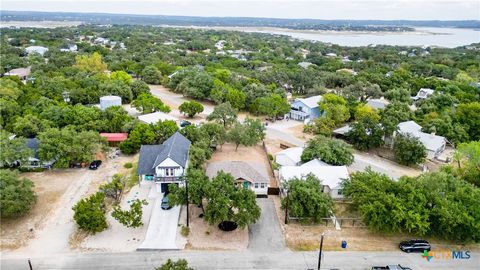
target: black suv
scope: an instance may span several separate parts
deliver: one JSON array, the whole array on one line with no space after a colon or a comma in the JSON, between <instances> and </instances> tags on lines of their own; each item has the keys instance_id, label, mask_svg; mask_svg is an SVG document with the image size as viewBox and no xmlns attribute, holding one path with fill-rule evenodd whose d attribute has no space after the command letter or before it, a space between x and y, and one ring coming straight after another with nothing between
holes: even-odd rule
<instances>
[{"instance_id":1,"label":"black suv","mask_svg":"<svg viewBox=\"0 0 480 270\"><path fill-rule=\"evenodd\" d=\"M102 161L100 160L96 160L92 162L91 162L89 166L89 169L94 170L99 169L97 168L101 165Z\"/></svg>"},{"instance_id":2,"label":"black suv","mask_svg":"<svg viewBox=\"0 0 480 270\"><path fill-rule=\"evenodd\" d=\"M431 248L430 244L426 241L425 240L413 239L415 240L410 240L401 242L399 246L399 248L403 251L408 253L413 252L424 252L425 250L429 251L432 249Z\"/></svg>"}]
</instances>

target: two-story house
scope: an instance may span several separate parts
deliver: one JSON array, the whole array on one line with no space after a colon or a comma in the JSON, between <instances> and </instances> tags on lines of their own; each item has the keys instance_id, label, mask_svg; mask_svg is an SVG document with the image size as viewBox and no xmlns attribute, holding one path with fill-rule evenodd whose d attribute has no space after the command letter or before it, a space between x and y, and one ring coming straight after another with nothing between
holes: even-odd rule
<instances>
[{"instance_id":1,"label":"two-story house","mask_svg":"<svg viewBox=\"0 0 480 270\"><path fill-rule=\"evenodd\" d=\"M319 95L314 96L307 98L302 98L296 99L292 102L291 106L291 110L288 116L292 119L301 121L308 120L306 119L312 120L317 118L321 116L319 109L319 103L323 98Z\"/></svg>"},{"instance_id":2,"label":"two-story house","mask_svg":"<svg viewBox=\"0 0 480 270\"><path fill-rule=\"evenodd\" d=\"M137 172L141 180L152 181L160 185L160 189L162 193L168 192L168 186L171 184L183 185L183 177L188 166L189 150L191 143L189 140L178 132L177 132L160 145L142 145L140 151L140 155Z\"/></svg>"}]
</instances>

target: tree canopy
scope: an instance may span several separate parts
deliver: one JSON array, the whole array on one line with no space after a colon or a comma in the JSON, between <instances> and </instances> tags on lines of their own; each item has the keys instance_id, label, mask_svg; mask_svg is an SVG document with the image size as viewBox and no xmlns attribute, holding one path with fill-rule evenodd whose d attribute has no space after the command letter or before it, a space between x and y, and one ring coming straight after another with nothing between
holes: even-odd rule
<instances>
[{"instance_id":1,"label":"tree canopy","mask_svg":"<svg viewBox=\"0 0 480 270\"><path fill-rule=\"evenodd\" d=\"M301 157L302 162L307 162L313 159L317 158L326 163L333 165L349 165L353 163L354 158L352 149L349 145L344 142L340 140L329 138L322 136L316 136L316 137L308 141L307 146L303 151Z\"/></svg>"},{"instance_id":2,"label":"tree canopy","mask_svg":"<svg viewBox=\"0 0 480 270\"><path fill-rule=\"evenodd\" d=\"M33 182L25 178L20 178L18 171L0 170L0 212L2 218L13 218L27 214L36 202L36 195L33 189L34 185Z\"/></svg>"}]
</instances>

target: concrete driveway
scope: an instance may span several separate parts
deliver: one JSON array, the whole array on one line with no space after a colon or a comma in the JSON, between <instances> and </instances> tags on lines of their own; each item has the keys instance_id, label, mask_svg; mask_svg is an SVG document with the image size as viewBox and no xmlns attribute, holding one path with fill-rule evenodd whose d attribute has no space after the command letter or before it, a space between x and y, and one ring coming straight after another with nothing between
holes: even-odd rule
<instances>
[{"instance_id":1,"label":"concrete driveway","mask_svg":"<svg viewBox=\"0 0 480 270\"><path fill-rule=\"evenodd\" d=\"M283 236L279 222L277 216L275 212L275 207L272 198L258 198L257 203L261 209L261 214L260 218L256 223L249 226L249 235L250 239L249 242L248 249L252 251L285 251L285 244Z\"/></svg>"},{"instance_id":2,"label":"concrete driveway","mask_svg":"<svg viewBox=\"0 0 480 270\"><path fill-rule=\"evenodd\" d=\"M180 210L180 206L176 206L168 210L161 209L161 202L163 195L156 198L153 208L144 242L139 246L137 250L175 250L180 248L176 244L176 239Z\"/></svg>"}]
</instances>

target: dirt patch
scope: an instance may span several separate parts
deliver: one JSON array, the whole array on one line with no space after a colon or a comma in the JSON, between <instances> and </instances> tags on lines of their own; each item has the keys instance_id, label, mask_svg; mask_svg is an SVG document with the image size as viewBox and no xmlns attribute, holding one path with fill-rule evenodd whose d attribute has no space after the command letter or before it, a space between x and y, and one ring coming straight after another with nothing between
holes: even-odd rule
<instances>
[{"instance_id":1,"label":"dirt patch","mask_svg":"<svg viewBox=\"0 0 480 270\"><path fill-rule=\"evenodd\" d=\"M44 223L48 218L55 207L60 198L72 183L72 181L76 181L75 177L76 171L72 170L56 170L32 173L22 173L21 176L30 179L35 185L34 189L37 195L37 202L26 216L14 219L3 219L1 226L1 249L5 250L18 248L26 244L28 240L34 237L36 232L44 227Z\"/></svg>"},{"instance_id":2,"label":"dirt patch","mask_svg":"<svg viewBox=\"0 0 480 270\"><path fill-rule=\"evenodd\" d=\"M224 144L222 147L217 149L213 155L209 162L224 161L243 161L263 164L265 167L265 171L267 172L271 187L276 187L277 184L270 168L267 156L261 144L251 147L246 147L240 146L236 152L235 149L235 145L231 144Z\"/></svg>"},{"instance_id":3,"label":"dirt patch","mask_svg":"<svg viewBox=\"0 0 480 270\"><path fill-rule=\"evenodd\" d=\"M55 252L64 252L71 248L69 244L77 245L76 239L81 239L80 235L72 235L77 231L73 219L72 206L81 199L97 191L100 184L110 179L116 173L128 173L128 169L123 168L124 162L131 162L136 156L121 156L112 160L106 160L98 170L92 171L85 168L81 169L72 169L54 170L37 173L25 173L21 176L31 179L35 184L35 190L37 194L37 202L27 216L10 220L2 220L1 237L2 251L12 250L16 252L28 254Z\"/></svg>"},{"instance_id":4,"label":"dirt patch","mask_svg":"<svg viewBox=\"0 0 480 270\"><path fill-rule=\"evenodd\" d=\"M249 240L248 229L238 229L228 232L220 231L217 226L213 226L209 225L201 218L198 217L202 212L201 208L191 204L189 209L190 219L189 223L190 227L190 232L187 238L186 249L203 250L243 250L247 249Z\"/></svg>"},{"instance_id":5,"label":"dirt patch","mask_svg":"<svg viewBox=\"0 0 480 270\"><path fill-rule=\"evenodd\" d=\"M345 250L341 248L341 241L347 241L347 246L346 250L350 251L398 251L398 243L404 240L419 237L401 233L389 234L374 232L366 228L342 228L342 230L336 230L332 226L326 227L322 225L302 225L291 221L288 225L284 225L284 210L280 208L280 198L277 196L272 196L274 201L276 210L285 238L287 246L292 250L305 251L318 250L321 234L325 233L323 248L327 251L334 251ZM427 238L434 248L449 249L459 249L480 250L480 244L461 245L443 240L432 238ZM349 209L348 204L340 203L336 207L342 217L352 216L353 212Z\"/></svg>"}]
</instances>

